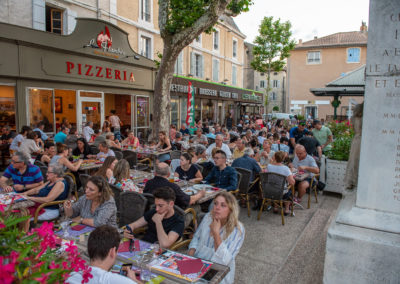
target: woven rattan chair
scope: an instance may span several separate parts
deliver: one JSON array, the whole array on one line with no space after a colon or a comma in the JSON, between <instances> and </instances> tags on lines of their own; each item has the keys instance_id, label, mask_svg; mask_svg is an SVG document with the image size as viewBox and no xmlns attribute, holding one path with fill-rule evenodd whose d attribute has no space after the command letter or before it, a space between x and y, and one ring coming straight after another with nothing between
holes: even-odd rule
<instances>
[{"instance_id":1,"label":"woven rattan chair","mask_svg":"<svg viewBox=\"0 0 400 284\"><path fill-rule=\"evenodd\" d=\"M308 197L308 204L307 208L309 209L310 208L311 198L311 192L315 193L314 194L316 203L318 203L318 199L317 194L318 196L318 190L317 186L319 177L319 174L316 174L311 180L309 188Z\"/></svg>"},{"instance_id":2,"label":"woven rattan chair","mask_svg":"<svg viewBox=\"0 0 400 284\"><path fill-rule=\"evenodd\" d=\"M120 227L127 224L134 222L139 219L144 215L147 203L147 199L142 194L135 192L121 192L120 195L119 205L120 209L119 224Z\"/></svg>"},{"instance_id":3,"label":"woven rattan chair","mask_svg":"<svg viewBox=\"0 0 400 284\"><path fill-rule=\"evenodd\" d=\"M237 195L239 198L239 200L245 200L247 208L248 213L248 217L250 217L250 209L249 192L250 188L256 184L258 182L259 178L254 179L256 180L251 181L251 177L252 173L250 170L238 167L235 167L236 171L241 174L241 179L239 184L238 182L239 192L238 191Z\"/></svg>"}]
</instances>

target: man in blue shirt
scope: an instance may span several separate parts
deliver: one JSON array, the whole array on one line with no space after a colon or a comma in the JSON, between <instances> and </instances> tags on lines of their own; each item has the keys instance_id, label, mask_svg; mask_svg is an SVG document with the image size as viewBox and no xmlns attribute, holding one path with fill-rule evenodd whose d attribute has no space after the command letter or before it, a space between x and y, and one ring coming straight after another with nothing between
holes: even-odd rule
<instances>
[{"instance_id":1,"label":"man in blue shirt","mask_svg":"<svg viewBox=\"0 0 400 284\"><path fill-rule=\"evenodd\" d=\"M180 131L184 136L187 135L189 136L190 134L189 128L188 130L187 127L185 123L182 123L180 130Z\"/></svg>"},{"instance_id":2,"label":"man in blue shirt","mask_svg":"<svg viewBox=\"0 0 400 284\"><path fill-rule=\"evenodd\" d=\"M292 153L294 149L295 148L298 141L301 138L309 132L305 127L306 127L306 123L305 121L301 121L297 127L293 127L290 131L290 148Z\"/></svg>"},{"instance_id":3,"label":"man in blue shirt","mask_svg":"<svg viewBox=\"0 0 400 284\"><path fill-rule=\"evenodd\" d=\"M68 128L64 126L62 126L61 129L61 131L57 133L54 137L54 141L57 143L62 143L64 144L66 138L69 132L69 128Z\"/></svg>"},{"instance_id":4,"label":"man in blue shirt","mask_svg":"<svg viewBox=\"0 0 400 284\"><path fill-rule=\"evenodd\" d=\"M44 132L43 129L44 131L45 123L42 121L41 121L37 124L37 128L33 129L33 131L39 131L41 134L41 138L44 142L45 141L49 138L48 137Z\"/></svg>"},{"instance_id":5,"label":"man in blue shirt","mask_svg":"<svg viewBox=\"0 0 400 284\"><path fill-rule=\"evenodd\" d=\"M217 150L214 157L215 166L205 179L208 184L213 183L216 187L226 189L227 191L231 191L236 190L238 185L237 174L236 170L232 167L226 165L226 153L221 150Z\"/></svg>"},{"instance_id":6,"label":"man in blue shirt","mask_svg":"<svg viewBox=\"0 0 400 284\"><path fill-rule=\"evenodd\" d=\"M232 166L234 168L238 167L250 170L251 172L251 176L250 181L253 181L256 174L257 174L261 171L261 167L253 157L254 157L254 152L251 148L247 148L244 150L244 154L242 157L238 158L233 161Z\"/></svg>"},{"instance_id":7,"label":"man in blue shirt","mask_svg":"<svg viewBox=\"0 0 400 284\"><path fill-rule=\"evenodd\" d=\"M25 153L21 152L16 152L11 159L11 165L7 167L7 168L3 175L0 179L0 187L4 189L6 192L10 192L14 190L18 192L22 192L39 186L43 184L43 177L39 167L38 167L29 163L29 157ZM12 186L7 185L7 180L11 179L14 185Z\"/></svg>"}]
</instances>

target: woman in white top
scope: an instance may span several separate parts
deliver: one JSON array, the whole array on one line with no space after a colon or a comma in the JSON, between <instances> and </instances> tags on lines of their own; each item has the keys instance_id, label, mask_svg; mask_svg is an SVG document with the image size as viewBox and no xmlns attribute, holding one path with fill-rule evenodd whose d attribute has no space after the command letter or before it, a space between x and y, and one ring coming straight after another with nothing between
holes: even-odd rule
<instances>
[{"instance_id":1,"label":"woman in white top","mask_svg":"<svg viewBox=\"0 0 400 284\"><path fill-rule=\"evenodd\" d=\"M21 132L13 139L11 144L10 147L10 151L11 153L19 151L19 148L23 141L25 140L28 133L32 129L28 126L22 126Z\"/></svg>"},{"instance_id":2,"label":"woman in white top","mask_svg":"<svg viewBox=\"0 0 400 284\"><path fill-rule=\"evenodd\" d=\"M30 156L34 153L36 153L38 154L43 151L39 146L38 143L39 139L37 133L33 132L35 131L30 131L27 135L26 139L23 140L19 148L19 151L24 153L30 158L28 159L32 159L32 156Z\"/></svg>"},{"instance_id":3,"label":"woman in white top","mask_svg":"<svg viewBox=\"0 0 400 284\"><path fill-rule=\"evenodd\" d=\"M245 235L245 230L243 225L238 219L239 212L237 200L230 192L221 192L214 199L214 205L211 212L206 214L196 232L189 246L189 255L225 265L230 266L230 271L220 283L225 284L230 283L234 283L235 271L235 259L243 243Z\"/></svg>"},{"instance_id":4,"label":"woman in white top","mask_svg":"<svg viewBox=\"0 0 400 284\"><path fill-rule=\"evenodd\" d=\"M295 184L295 180L292 174L292 173L288 167L282 163L286 157L286 153L282 151L277 151L274 155L271 162L267 167L268 172L280 174L286 176L288 185L293 185ZM289 200L291 196L292 192L289 190L287 186L286 187L285 191L284 189L284 194L283 199L285 200ZM285 209L284 214L286 215L290 213L289 202L290 201L284 201L284 205ZM274 203L274 213L278 213L278 205Z\"/></svg>"}]
</instances>

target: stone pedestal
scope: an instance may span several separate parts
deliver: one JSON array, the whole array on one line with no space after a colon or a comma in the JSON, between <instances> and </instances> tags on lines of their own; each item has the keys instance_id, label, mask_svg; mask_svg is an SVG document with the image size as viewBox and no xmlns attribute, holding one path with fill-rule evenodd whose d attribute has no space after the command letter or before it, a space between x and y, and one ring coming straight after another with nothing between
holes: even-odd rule
<instances>
[{"instance_id":1,"label":"stone pedestal","mask_svg":"<svg viewBox=\"0 0 400 284\"><path fill-rule=\"evenodd\" d=\"M345 195L337 214L336 219L332 224L328 232L325 264L324 271L324 283L400 283L400 269L398 263L400 256L400 0L370 0L370 17L368 39L366 73L366 84L358 186L357 191Z\"/></svg>"}]
</instances>

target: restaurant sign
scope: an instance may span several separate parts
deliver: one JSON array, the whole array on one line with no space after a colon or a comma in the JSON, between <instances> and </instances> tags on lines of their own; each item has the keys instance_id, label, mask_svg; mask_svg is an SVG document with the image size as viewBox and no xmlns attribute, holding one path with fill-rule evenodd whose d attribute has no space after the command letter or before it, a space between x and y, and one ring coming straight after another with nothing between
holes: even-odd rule
<instances>
[{"instance_id":1,"label":"restaurant sign","mask_svg":"<svg viewBox=\"0 0 400 284\"><path fill-rule=\"evenodd\" d=\"M261 96L258 96L254 93L250 94L242 94L242 99L245 100L260 101L261 101Z\"/></svg>"},{"instance_id":2,"label":"restaurant sign","mask_svg":"<svg viewBox=\"0 0 400 284\"><path fill-rule=\"evenodd\" d=\"M113 44L111 34L107 26L105 26L105 30L104 31L102 30L97 34L96 38L92 38L87 45L83 47L88 47L96 49L100 49L104 52L100 52L97 50L94 51L95 54L103 55L107 55L107 53L115 54L112 56L118 58L118 55L124 55L125 53L120 47L116 48L111 45Z\"/></svg>"},{"instance_id":3,"label":"restaurant sign","mask_svg":"<svg viewBox=\"0 0 400 284\"><path fill-rule=\"evenodd\" d=\"M77 75L85 77L95 77L99 78L112 79L122 81L131 82L135 82L134 74L128 70L122 70L115 68L111 68L107 67L99 66L99 64L94 65L90 64L83 64L70 61L66 61L66 74L72 74Z\"/></svg>"}]
</instances>

